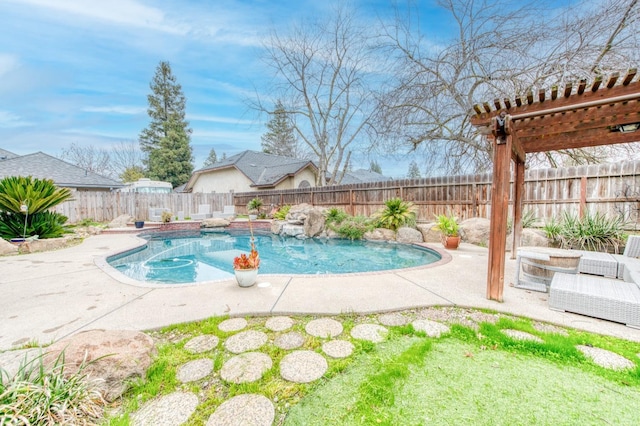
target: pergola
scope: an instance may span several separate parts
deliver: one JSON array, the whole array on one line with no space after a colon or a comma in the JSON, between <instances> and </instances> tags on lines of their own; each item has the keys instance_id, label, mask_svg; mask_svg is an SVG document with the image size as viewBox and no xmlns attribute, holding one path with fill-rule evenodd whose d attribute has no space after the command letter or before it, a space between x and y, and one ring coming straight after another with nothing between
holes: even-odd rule
<instances>
[{"instance_id":1,"label":"pergola","mask_svg":"<svg viewBox=\"0 0 640 426\"><path fill-rule=\"evenodd\" d=\"M514 229L514 252L520 244L522 229L522 196L524 189L525 159L527 153L635 142L640 141L640 80L633 81L636 76L636 69L631 69L621 80L619 72L612 75L605 81L600 75L590 84L584 79L575 86L569 83L562 89L555 86L549 91L541 88L536 94L532 91L524 97L516 97L513 101L509 99L495 99L492 104L475 105L471 123L492 140L494 158L491 197L490 227L487 287L487 298L499 301L503 300L504 277L511 166L510 160L515 161L515 171L513 203Z\"/></svg>"}]
</instances>

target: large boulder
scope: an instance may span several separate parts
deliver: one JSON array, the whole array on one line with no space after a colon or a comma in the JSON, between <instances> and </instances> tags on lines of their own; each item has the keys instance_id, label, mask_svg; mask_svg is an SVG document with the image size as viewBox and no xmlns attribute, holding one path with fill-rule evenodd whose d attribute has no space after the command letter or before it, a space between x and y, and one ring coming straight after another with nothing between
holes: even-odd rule
<instances>
[{"instance_id":1,"label":"large boulder","mask_svg":"<svg viewBox=\"0 0 640 426\"><path fill-rule=\"evenodd\" d=\"M418 230L413 228L407 227L402 227L397 230L396 237L396 241L400 243L422 243L423 241L422 233Z\"/></svg>"},{"instance_id":2,"label":"large boulder","mask_svg":"<svg viewBox=\"0 0 640 426\"><path fill-rule=\"evenodd\" d=\"M0 255L17 254L19 250L17 245L15 245L5 240L0 238Z\"/></svg>"},{"instance_id":3,"label":"large boulder","mask_svg":"<svg viewBox=\"0 0 640 426\"><path fill-rule=\"evenodd\" d=\"M314 209L313 206L306 203L296 205L292 205L286 217L287 222L294 225L303 225L308 216L310 211Z\"/></svg>"},{"instance_id":4,"label":"large boulder","mask_svg":"<svg viewBox=\"0 0 640 426\"><path fill-rule=\"evenodd\" d=\"M229 226L230 222L228 219L224 218L217 218L213 217L215 218L207 218L202 220L201 223L201 228L218 228L225 227Z\"/></svg>"},{"instance_id":5,"label":"large boulder","mask_svg":"<svg viewBox=\"0 0 640 426\"><path fill-rule=\"evenodd\" d=\"M315 237L319 235L324 229L325 225L325 217L322 211L318 209L312 209L307 212L306 220L304 222L304 232L307 237Z\"/></svg>"},{"instance_id":6,"label":"large boulder","mask_svg":"<svg viewBox=\"0 0 640 426\"><path fill-rule=\"evenodd\" d=\"M367 240L382 241L392 241L396 239L396 234L394 231L384 228L377 228L364 234L363 238Z\"/></svg>"},{"instance_id":7,"label":"large boulder","mask_svg":"<svg viewBox=\"0 0 640 426\"><path fill-rule=\"evenodd\" d=\"M130 215L126 214L123 214L114 219L108 224L108 228L120 228L127 227L127 224L133 222L134 218Z\"/></svg>"},{"instance_id":8,"label":"large boulder","mask_svg":"<svg viewBox=\"0 0 640 426\"><path fill-rule=\"evenodd\" d=\"M521 247L527 246L540 247L552 247L550 240L546 236L545 232L541 230L537 229L529 228L524 228L522 232L520 244ZM512 251L513 245L513 233L511 233L507 237L506 251Z\"/></svg>"},{"instance_id":9,"label":"large boulder","mask_svg":"<svg viewBox=\"0 0 640 426\"><path fill-rule=\"evenodd\" d=\"M471 218L466 220L465 220L460 223L459 232L462 240L468 243L478 245L487 246L489 238L490 220L485 218Z\"/></svg>"},{"instance_id":10,"label":"large boulder","mask_svg":"<svg viewBox=\"0 0 640 426\"><path fill-rule=\"evenodd\" d=\"M52 365L64 350L65 373L72 374L78 371L79 365L86 364L83 371L90 380L98 379L98 385L103 396L108 401L113 401L122 395L127 389L128 385L133 378L144 378L155 351L153 340L145 334L137 331L109 330L89 330L59 341L48 347L44 360L46 365Z\"/></svg>"},{"instance_id":11,"label":"large boulder","mask_svg":"<svg viewBox=\"0 0 640 426\"><path fill-rule=\"evenodd\" d=\"M300 225L296 225L288 223L286 223L282 226L281 235L284 236L295 237L299 238L303 238L305 237L305 233L304 226Z\"/></svg>"},{"instance_id":12,"label":"large boulder","mask_svg":"<svg viewBox=\"0 0 640 426\"><path fill-rule=\"evenodd\" d=\"M278 220L273 220L271 223L271 231L272 233L277 235L281 234L282 230L283 227L286 222Z\"/></svg>"},{"instance_id":13,"label":"large boulder","mask_svg":"<svg viewBox=\"0 0 640 426\"><path fill-rule=\"evenodd\" d=\"M419 232L421 232L422 236L424 242L432 243L436 243L441 241L441 234L438 230L434 229L435 225L435 222L431 222L424 224L418 224L416 227Z\"/></svg>"}]
</instances>

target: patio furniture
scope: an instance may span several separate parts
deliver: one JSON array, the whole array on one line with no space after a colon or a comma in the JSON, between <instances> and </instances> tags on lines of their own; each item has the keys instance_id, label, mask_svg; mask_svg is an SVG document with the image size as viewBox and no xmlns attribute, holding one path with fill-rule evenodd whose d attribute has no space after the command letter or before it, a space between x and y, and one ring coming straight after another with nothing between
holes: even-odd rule
<instances>
[{"instance_id":1,"label":"patio furniture","mask_svg":"<svg viewBox=\"0 0 640 426\"><path fill-rule=\"evenodd\" d=\"M550 308L554 310L570 312L622 323L630 327L640 328L640 289L636 283L614 279L597 277L588 275L580 275L561 273L555 273L550 287L549 304Z\"/></svg>"},{"instance_id":2,"label":"patio furniture","mask_svg":"<svg viewBox=\"0 0 640 426\"><path fill-rule=\"evenodd\" d=\"M618 261L612 254L590 251L583 251L576 251L582 254L579 266L579 272L587 274L597 275L614 278L618 278Z\"/></svg>"},{"instance_id":3,"label":"patio furniture","mask_svg":"<svg viewBox=\"0 0 640 426\"><path fill-rule=\"evenodd\" d=\"M149 208L149 221L156 222L161 222L162 220L162 213L164 212L168 212L171 210L167 208Z\"/></svg>"},{"instance_id":4,"label":"patio furniture","mask_svg":"<svg viewBox=\"0 0 640 426\"><path fill-rule=\"evenodd\" d=\"M235 206L233 205L225 205L227 206L223 206L223 211L214 212L212 217L225 218L234 217L235 215Z\"/></svg>"},{"instance_id":5,"label":"patio furniture","mask_svg":"<svg viewBox=\"0 0 640 426\"><path fill-rule=\"evenodd\" d=\"M540 247L520 247L517 252L516 273L514 287L543 292L548 292L550 284L556 272L570 273L574 274L578 272L578 267L580 262L581 254L575 251L552 248Z\"/></svg>"},{"instance_id":6,"label":"patio furniture","mask_svg":"<svg viewBox=\"0 0 640 426\"><path fill-rule=\"evenodd\" d=\"M200 204L198 207L198 212L191 215L192 219L197 220L201 220L213 217L212 216L211 207L209 204Z\"/></svg>"},{"instance_id":7,"label":"patio furniture","mask_svg":"<svg viewBox=\"0 0 640 426\"><path fill-rule=\"evenodd\" d=\"M613 255L618 263L618 269L617 278L628 280L625 276L625 269L636 270L640 270L640 260L636 258L640 257L640 236L636 235L630 235L627 240L624 251L622 255ZM640 284L640 273L637 278L632 281ZM627 275L631 272L630 271L626 271Z\"/></svg>"}]
</instances>

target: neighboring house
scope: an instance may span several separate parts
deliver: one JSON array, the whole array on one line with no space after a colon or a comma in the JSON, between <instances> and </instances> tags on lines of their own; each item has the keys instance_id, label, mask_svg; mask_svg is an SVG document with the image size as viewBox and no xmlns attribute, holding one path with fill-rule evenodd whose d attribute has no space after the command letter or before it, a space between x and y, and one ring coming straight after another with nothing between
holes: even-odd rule
<instances>
[{"instance_id":1,"label":"neighboring house","mask_svg":"<svg viewBox=\"0 0 640 426\"><path fill-rule=\"evenodd\" d=\"M358 170L346 172L341 181L339 185L357 184L362 183L373 182L388 181L393 179L376 172L364 169L358 169Z\"/></svg>"},{"instance_id":2,"label":"neighboring house","mask_svg":"<svg viewBox=\"0 0 640 426\"><path fill-rule=\"evenodd\" d=\"M58 186L80 191L107 191L122 187L122 183L86 170L82 168L41 152L24 155L17 155L5 150L0 149L0 179L11 176L30 176L41 179L51 179Z\"/></svg>"},{"instance_id":3,"label":"neighboring house","mask_svg":"<svg viewBox=\"0 0 640 426\"><path fill-rule=\"evenodd\" d=\"M317 171L317 167L310 161L291 158L247 150L216 163L209 167L194 171L185 188L185 192L198 192L202 193L219 192L248 192L266 189L292 189L302 187L315 186Z\"/></svg>"}]
</instances>

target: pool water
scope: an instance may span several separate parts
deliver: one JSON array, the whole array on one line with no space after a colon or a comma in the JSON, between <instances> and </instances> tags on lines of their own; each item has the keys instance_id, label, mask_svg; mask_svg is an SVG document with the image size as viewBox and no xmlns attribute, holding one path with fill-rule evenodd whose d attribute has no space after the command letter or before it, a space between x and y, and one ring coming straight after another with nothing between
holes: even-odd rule
<instances>
[{"instance_id":1,"label":"pool water","mask_svg":"<svg viewBox=\"0 0 640 426\"><path fill-rule=\"evenodd\" d=\"M357 241L337 239L300 239L269 234L255 234L255 243L261 259L260 274L337 274L378 271L407 268L429 264L442 259L436 251L425 248L396 243ZM107 258L110 265L129 277L141 281L161 283L188 283L233 278L233 258L243 253L248 253L250 248L250 236L242 234L238 235L226 233L203 233L170 237L165 235L150 236L147 244L141 248Z\"/></svg>"}]
</instances>

